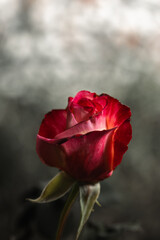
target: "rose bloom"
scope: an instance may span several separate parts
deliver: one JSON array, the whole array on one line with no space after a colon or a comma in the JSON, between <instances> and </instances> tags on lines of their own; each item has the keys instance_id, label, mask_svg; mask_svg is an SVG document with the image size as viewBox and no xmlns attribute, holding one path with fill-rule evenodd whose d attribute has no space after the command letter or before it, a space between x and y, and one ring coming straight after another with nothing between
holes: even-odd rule
<instances>
[{"instance_id":1,"label":"rose bloom","mask_svg":"<svg viewBox=\"0 0 160 240\"><path fill-rule=\"evenodd\" d=\"M41 124L37 137L37 152L42 162L50 166L55 167L67 173L77 181L88 183L95 183L111 176L113 171L121 162L123 156L128 148L127 146L132 137L132 129L130 123L131 111L127 106L123 105L116 99L106 94L97 95L96 93L92 93L88 91L81 91L76 94L75 98L69 96L67 109L53 110L46 114Z\"/></svg>"}]
</instances>

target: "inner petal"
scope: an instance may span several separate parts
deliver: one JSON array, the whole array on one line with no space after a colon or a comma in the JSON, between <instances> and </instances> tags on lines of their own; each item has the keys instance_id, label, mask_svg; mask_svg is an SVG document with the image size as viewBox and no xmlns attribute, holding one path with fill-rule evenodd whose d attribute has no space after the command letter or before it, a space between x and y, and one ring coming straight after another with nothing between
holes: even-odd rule
<instances>
[{"instance_id":1,"label":"inner petal","mask_svg":"<svg viewBox=\"0 0 160 240\"><path fill-rule=\"evenodd\" d=\"M77 121L78 122L84 121L90 119L88 118L94 114L94 109L95 109L94 105L91 100L90 100L86 98L81 98L83 99L80 99L77 103L73 102L70 107L71 112L73 113L75 118Z\"/></svg>"}]
</instances>

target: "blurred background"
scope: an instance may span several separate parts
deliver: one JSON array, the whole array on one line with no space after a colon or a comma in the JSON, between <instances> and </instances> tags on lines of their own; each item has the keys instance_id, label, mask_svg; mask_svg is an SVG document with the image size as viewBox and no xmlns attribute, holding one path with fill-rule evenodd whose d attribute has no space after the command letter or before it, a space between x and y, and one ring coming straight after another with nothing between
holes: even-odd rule
<instances>
[{"instance_id":1,"label":"blurred background","mask_svg":"<svg viewBox=\"0 0 160 240\"><path fill-rule=\"evenodd\" d=\"M98 93L108 93L130 107L132 112L133 138L121 164L110 178L102 182L102 189L100 198L101 208L97 206L83 232L80 239L87 240L102 240L106 239L119 240L135 240L160 239L160 158L160 56L160 0L154 0L53 0L0 0L0 149L1 153L0 170L0 238L4 240L47 240L54 239L58 219L66 198L47 204L37 205L26 201L26 197L34 197L38 195L46 182L52 178L57 171L42 164L35 151L36 137L41 121L45 113L55 108L66 108L68 96L73 96L80 90L88 90ZM79 221L80 213L79 204L77 200L68 220L63 237L64 240L73 240Z\"/></svg>"}]
</instances>

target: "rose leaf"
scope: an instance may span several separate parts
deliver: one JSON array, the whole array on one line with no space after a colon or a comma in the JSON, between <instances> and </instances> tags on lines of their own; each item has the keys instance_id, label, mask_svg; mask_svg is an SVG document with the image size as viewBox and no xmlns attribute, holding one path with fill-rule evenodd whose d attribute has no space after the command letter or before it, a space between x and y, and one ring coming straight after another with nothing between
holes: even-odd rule
<instances>
[{"instance_id":1,"label":"rose leaf","mask_svg":"<svg viewBox=\"0 0 160 240\"><path fill-rule=\"evenodd\" d=\"M69 175L62 171L61 171L52 179L49 182L43 190L41 194L38 198L34 199L28 199L29 201L37 203L44 203L54 201L60 198L69 191L69 190L75 182L75 180L69 176Z\"/></svg>"}]
</instances>

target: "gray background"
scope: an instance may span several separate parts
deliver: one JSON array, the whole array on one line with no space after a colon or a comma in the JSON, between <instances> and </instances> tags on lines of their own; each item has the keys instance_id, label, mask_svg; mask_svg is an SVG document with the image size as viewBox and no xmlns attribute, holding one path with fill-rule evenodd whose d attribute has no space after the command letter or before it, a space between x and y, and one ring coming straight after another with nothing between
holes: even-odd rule
<instances>
[{"instance_id":1,"label":"gray background","mask_svg":"<svg viewBox=\"0 0 160 240\"><path fill-rule=\"evenodd\" d=\"M54 176L57 171L42 164L36 154L35 148L37 132L44 114L54 108L66 108L68 96L74 96L77 91L84 89L98 93L108 93L130 107L132 112L133 138L120 166L116 169L112 177L102 182L102 192L99 200L103 208L96 207L80 239L119 239L150 239L155 240L160 238L160 232L159 228L160 220L159 214L160 202L159 172L160 168L159 158L160 154L160 109L159 105L160 97L160 4L158 0L137 0L133 1L121 0L114 0L110 1L102 0L0 0L0 137L1 164L0 169L0 233L1 239L18 240L54 239L58 218L64 202L65 198L52 204L40 205L36 206L25 201L26 197L37 196L44 184ZM78 200L74 207L63 237L65 239L73 239L79 218Z\"/></svg>"}]
</instances>

